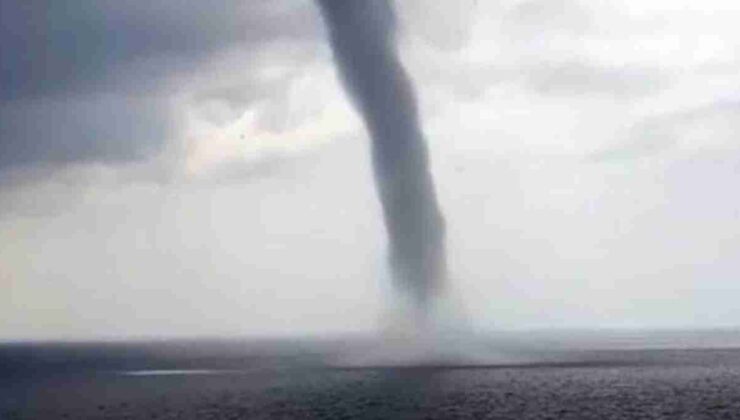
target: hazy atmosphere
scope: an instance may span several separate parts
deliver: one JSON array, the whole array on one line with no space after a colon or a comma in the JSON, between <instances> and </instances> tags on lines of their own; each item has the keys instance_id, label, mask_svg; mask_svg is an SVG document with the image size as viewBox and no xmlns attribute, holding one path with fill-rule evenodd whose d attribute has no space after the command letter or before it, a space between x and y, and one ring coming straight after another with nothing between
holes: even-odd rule
<instances>
[{"instance_id":1,"label":"hazy atmosphere","mask_svg":"<svg viewBox=\"0 0 740 420\"><path fill-rule=\"evenodd\" d=\"M206 2L48 1L2 0L0 10L0 340L311 334L370 331L382 325L392 286L383 213L374 182L371 141L338 76L328 34L318 6L307 0L214 0ZM413 82L439 204L446 220L448 285L475 329L576 328L702 328L740 325L740 196L735 191L740 183L740 5L730 1L652 0L481 0L435 1L396 1L398 54Z\"/></svg>"}]
</instances>

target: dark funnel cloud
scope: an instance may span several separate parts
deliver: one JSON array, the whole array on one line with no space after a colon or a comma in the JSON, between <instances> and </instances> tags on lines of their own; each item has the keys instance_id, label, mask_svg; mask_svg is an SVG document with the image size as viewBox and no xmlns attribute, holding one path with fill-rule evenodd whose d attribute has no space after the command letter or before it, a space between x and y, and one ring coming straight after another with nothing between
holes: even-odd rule
<instances>
[{"instance_id":1,"label":"dark funnel cloud","mask_svg":"<svg viewBox=\"0 0 740 420\"><path fill-rule=\"evenodd\" d=\"M446 274L444 243L444 221L438 205L428 163L428 153L420 126L415 94L409 78L399 59L396 43L396 21L391 5L387 0L317 0L327 25L336 63L347 90L364 119L365 125L372 139L373 162L377 187L381 201L390 244L390 263L398 289L412 298L420 308L425 308L430 300L444 285Z\"/></svg>"}]
</instances>

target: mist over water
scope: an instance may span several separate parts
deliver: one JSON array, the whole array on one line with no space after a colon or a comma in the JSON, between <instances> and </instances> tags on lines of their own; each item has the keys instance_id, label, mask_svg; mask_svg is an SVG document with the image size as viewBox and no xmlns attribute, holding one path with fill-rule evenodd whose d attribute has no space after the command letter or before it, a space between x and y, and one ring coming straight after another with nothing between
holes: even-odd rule
<instances>
[{"instance_id":1,"label":"mist over water","mask_svg":"<svg viewBox=\"0 0 740 420\"><path fill-rule=\"evenodd\" d=\"M39 23L24 0L2 1L2 60L14 76L3 84L0 213L0 341L131 340L169 338L332 336L336 334L368 334L377 351L403 355L463 346L456 324L479 333L526 330L617 329L730 327L739 324L740 200L717 186L740 182L740 150L734 134L740 125L737 24L740 8L718 0L703 2L656 2L345 0L187 3L79 2L51 7ZM75 41L92 37L100 42L81 45ZM495 352L506 346L496 338Z\"/></svg>"},{"instance_id":2,"label":"mist over water","mask_svg":"<svg viewBox=\"0 0 740 420\"><path fill-rule=\"evenodd\" d=\"M429 324L434 311L435 302L441 295L447 281L444 220L436 197L433 180L429 170L428 151L421 129L416 98L412 84L399 58L396 43L396 17L389 1L339 0L317 0L329 31L329 37L338 71L355 106L361 114L372 141L373 164L377 190L381 201L389 243L389 262L399 303L404 309L399 311L394 326L404 329L418 330L420 326Z\"/></svg>"}]
</instances>

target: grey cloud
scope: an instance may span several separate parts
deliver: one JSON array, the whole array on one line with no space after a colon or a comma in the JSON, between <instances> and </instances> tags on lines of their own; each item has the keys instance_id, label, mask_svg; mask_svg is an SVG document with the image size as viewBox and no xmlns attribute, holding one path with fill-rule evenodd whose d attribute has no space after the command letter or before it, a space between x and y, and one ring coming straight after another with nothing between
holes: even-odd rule
<instances>
[{"instance_id":1,"label":"grey cloud","mask_svg":"<svg viewBox=\"0 0 740 420\"><path fill-rule=\"evenodd\" d=\"M33 181L29 183L29 178L23 178L19 184L14 184L10 182L5 182L0 201L0 220L6 220L14 218L40 218L58 215L75 209L81 204L85 202L85 190L64 184L43 182L47 179L35 173L29 176Z\"/></svg>"},{"instance_id":2,"label":"grey cloud","mask_svg":"<svg viewBox=\"0 0 740 420\"><path fill-rule=\"evenodd\" d=\"M627 133L627 139L621 144L615 147L595 153L589 156L588 160L599 162L612 162L626 160L631 160L654 155L671 148L676 144L676 139L670 132L664 129L660 129L656 131L650 129L648 125L640 125Z\"/></svg>"},{"instance_id":3,"label":"grey cloud","mask_svg":"<svg viewBox=\"0 0 740 420\"><path fill-rule=\"evenodd\" d=\"M475 99L486 91L482 88L497 84L512 83L540 94L556 96L589 95L610 96L624 101L645 96L670 88L675 78L664 68L637 65L611 66L598 62L584 44L583 40L599 40L602 35L618 28L630 27L630 23L623 18L575 0L529 0L512 4L478 2L473 9L478 11L477 20L488 23L486 41L493 41L496 46L490 53L495 60L469 63L465 58L451 54L424 64L417 70L425 79L443 83L456 95L464 99ZM437 26L444 26L443 18L438 20ZM609 5L603 5L602 9L609 9Z\"/></svg>"},{"instance_id":4,"label":"grey cloud","mask_svg":"<svg viewBox=\"0 0 740 420\"><path fill-rule=\"evenodd\" d=\"M174 121L167 101L174 90L193 92L203 91L218 83L214 81L206 86L182 85L187 78L177 77L198 71L213 55L231 48L238 48L246 57L246 61L274 41L309 42L318 36L317 14L307 2L288 0L223 0L204 2L181 2L170 0L157 0L145 2L82 0L72 2L8 0L0 3L0 62L2 67L0 97L0 171L20 165L52 163L62 165L74 162L130 162L154 156L161 152L171 138ZM257 97L267 96L280 87L247 83L229 88L242 89L229 104L235 107L244 106ZM252 70L248 65L240 70L245 73L243 80L250 80Z\"/></svg>"},{"instance_id":5,"label":"grey cloud","mask_svg":"<svg viewBox=\"0 0 740 420\"><path fill-rule=\"evenodd\" d=\"M585 94L608 95L618 98L627 98L651 94L661 90L669 85L670 79L657 69L613 68L599 66L585 62L570 62L554 65L545 65L535 66L527 72L527 82L533 89L542 94L559 95L578 95Z\"/></svg>"},{"instance_id":6,"label":"grey cloud","mask_svg":"<svg viewBox=\"0 0 740 420\"><path fill-rule=\"evenodd\" d=\"M0 123L0 136L2 140L0 156L0 168L39 162L54 163L65 163L90 160L105 162L127 161L141 159L154 153L163 143L170 132L169 119L164 111L165 107L161 100L154 98L137 98L103 95L82 99L76 98L30 101L9 105L4 103Z\"/></svg>"},{"instance_id":7,"label":"grey cloud","mask_svg":"<svg viewBox=\"0 0 740 420\"><path fill-rule=\"evenodd\" d=\"M299 70L295 70L276 78L265 80L258 80L254 77L247 75L236 80L220 81L214 80L211 85L194 87L192 98L195 103L206 107L215 105L220 109L225 110L228 118L233 119L238 118L247 108L254 107L258 116L257 126L271 129L275 124L269 124L272 119L285 119L286 115L284 111L287 107L290 81L299 74ZM303 50L304 54L281 57L282 63L272 62L272 64L280 64L286 67L293 67L300 69L301 65L312 58ZM203 112L202 116L212 123L223 123L223 115L211 115L207 112Z\"/></svg>"},{"instance_id":8,"label":"grey cloud","mask_svg":"<svg viewBox=\"0 0 740 420\"><path fill-rule=\"evenodd\" d=\"M580 34L594 29L594 21L588 10L576 0L529 0L517 4L506 12L503 22L503 26L507 33L515 37L528 38L533 37L538 38L547 36L553 32L563 32Z\"/></svg>"},{"instance_id":9,"label":"grey cloud","mask_svg":"<svg viewBox=\"0 0 740 420\"><path fill-rule=\"evenodd\" d=\"M420 36L425 40L436 47L445 50L455 50L461 48L469 38L472 26L472 21L476 14L477 0L436 1L432 2L424 0L404 0L394 2L402 21L402 32L412 32Z\"/></svg>"},{"instance_id":10,"label":"grey cloud","mask_svg":"<svg viewBox=\"0 0 740 420\"><path fill-rule=\"evenodd\" d=\"M260 98L272 94L277 94L284 97L286 86L283 80L278 80L266 83L257 83L252 80L244 82L240 82L207 88L196 95L195 101L199 103L217 103L223 105L229 110L233 117L237 117L241 112Z\"/></svg>"},{"instance_id":11,"label":"grey cloud","mask_svg":"<svg viewBox=\"0 0 740 420\"><path fill-rule=\"evenodd\" d=\"M272 151L264 153L260 158L248 163L241 159L234 159L209 168L189 181L194 185L217 186L222 187L232 185L243 185L247 182L286 182L291 185L299 185L306 181L307 174L321 172L320 167L331 167L346 158L348 154L364 154L356 151L360 143L351 138L342 138L343 141L327 143L315 148L300 152L300 159L296 159L293 153L284 151Z\"/></svg>"},{"instance_id":12,"label":"grey cloud","mask_svg":"<svg viewBox=\"0 0 740 420\"><path fill-rule=\"evenodd\" d=\"M308 17L309 8L285 11L286 2L222 0L206 2L178 2L170 0L157 0L146 2L101 2L96 0L27 2L20 0L2 1L2 34L0 48L3 67L3 100L68 91L85 91L111 88L122 85L128 88L150 88L148 84L142 87L139 83L158 79L174 69L187 66L215 51L238 43L248 49L264 42L284 38L300 38L312 35L316 27ZM132 76L130 69L141 73Z\"/></svg>"},{"instance_id":13,"label":"grey cloud","mask_svg":"<svg viewBox=\"0 0 740 420\"><path fill-rule=\"evenodd\" d=\"M634 159L652 155L681 146L699 149L716 147L718 142L726 147L735 141L736 134L740 128L740 102L734 101L719 101L711 104L665 114L647 117L631 126L627 131L623 141L614 147L590 156L591 160L603 162ZM705 135L700 138L686 138L695 127L704 130ZM686 144L692 141L696 144Z\"/></svg>"},{"instance_id":14,"label":"grey cloud","mask_svg":"<svg viewBox=\"0 0 740 420\"><path fill-rule=\"evenodd\" d=\"M485 93L484 87L508 83L518 84L523 88L545 96L571 97L588 95L609 97L619 100L630 100L655 94L671 87L674 81L671 75L659 69L643 67L608 67L596 64L584 57L569 61L560 61L544 58L515 65L497 65L471 66L460 63L456 66L447 66L443 63L431 63L421 72L426 79L444 83L456 96L464 99L476 99ZM460 77L461 71L466 77Z\"/></svg>"}]
</instances>

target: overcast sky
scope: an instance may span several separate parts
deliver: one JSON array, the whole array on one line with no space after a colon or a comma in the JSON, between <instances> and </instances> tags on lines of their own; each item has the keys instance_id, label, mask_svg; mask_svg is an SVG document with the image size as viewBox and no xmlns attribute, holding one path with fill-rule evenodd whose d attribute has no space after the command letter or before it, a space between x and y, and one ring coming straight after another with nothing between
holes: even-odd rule
<instances>
[{"instance_id":1,"label":"overcast sky","mask_svg":"<svg viewBox=\"0 0 740 420\"><path fill-rule=\"evenodd\" d=\"M0 298L0 339L311 333L372 329L377 323L390 289L385 264L385 238L369 162L367 136L338 83L318 9L308 0L118 1L5 1L0 2ZM448 223L452 281L476 326L482 328L708 327L740 325L740 166L740 4L731 0L495 0L398 1L402 57L416 85L440 198Z\"/></svg>"}]
</instances>

